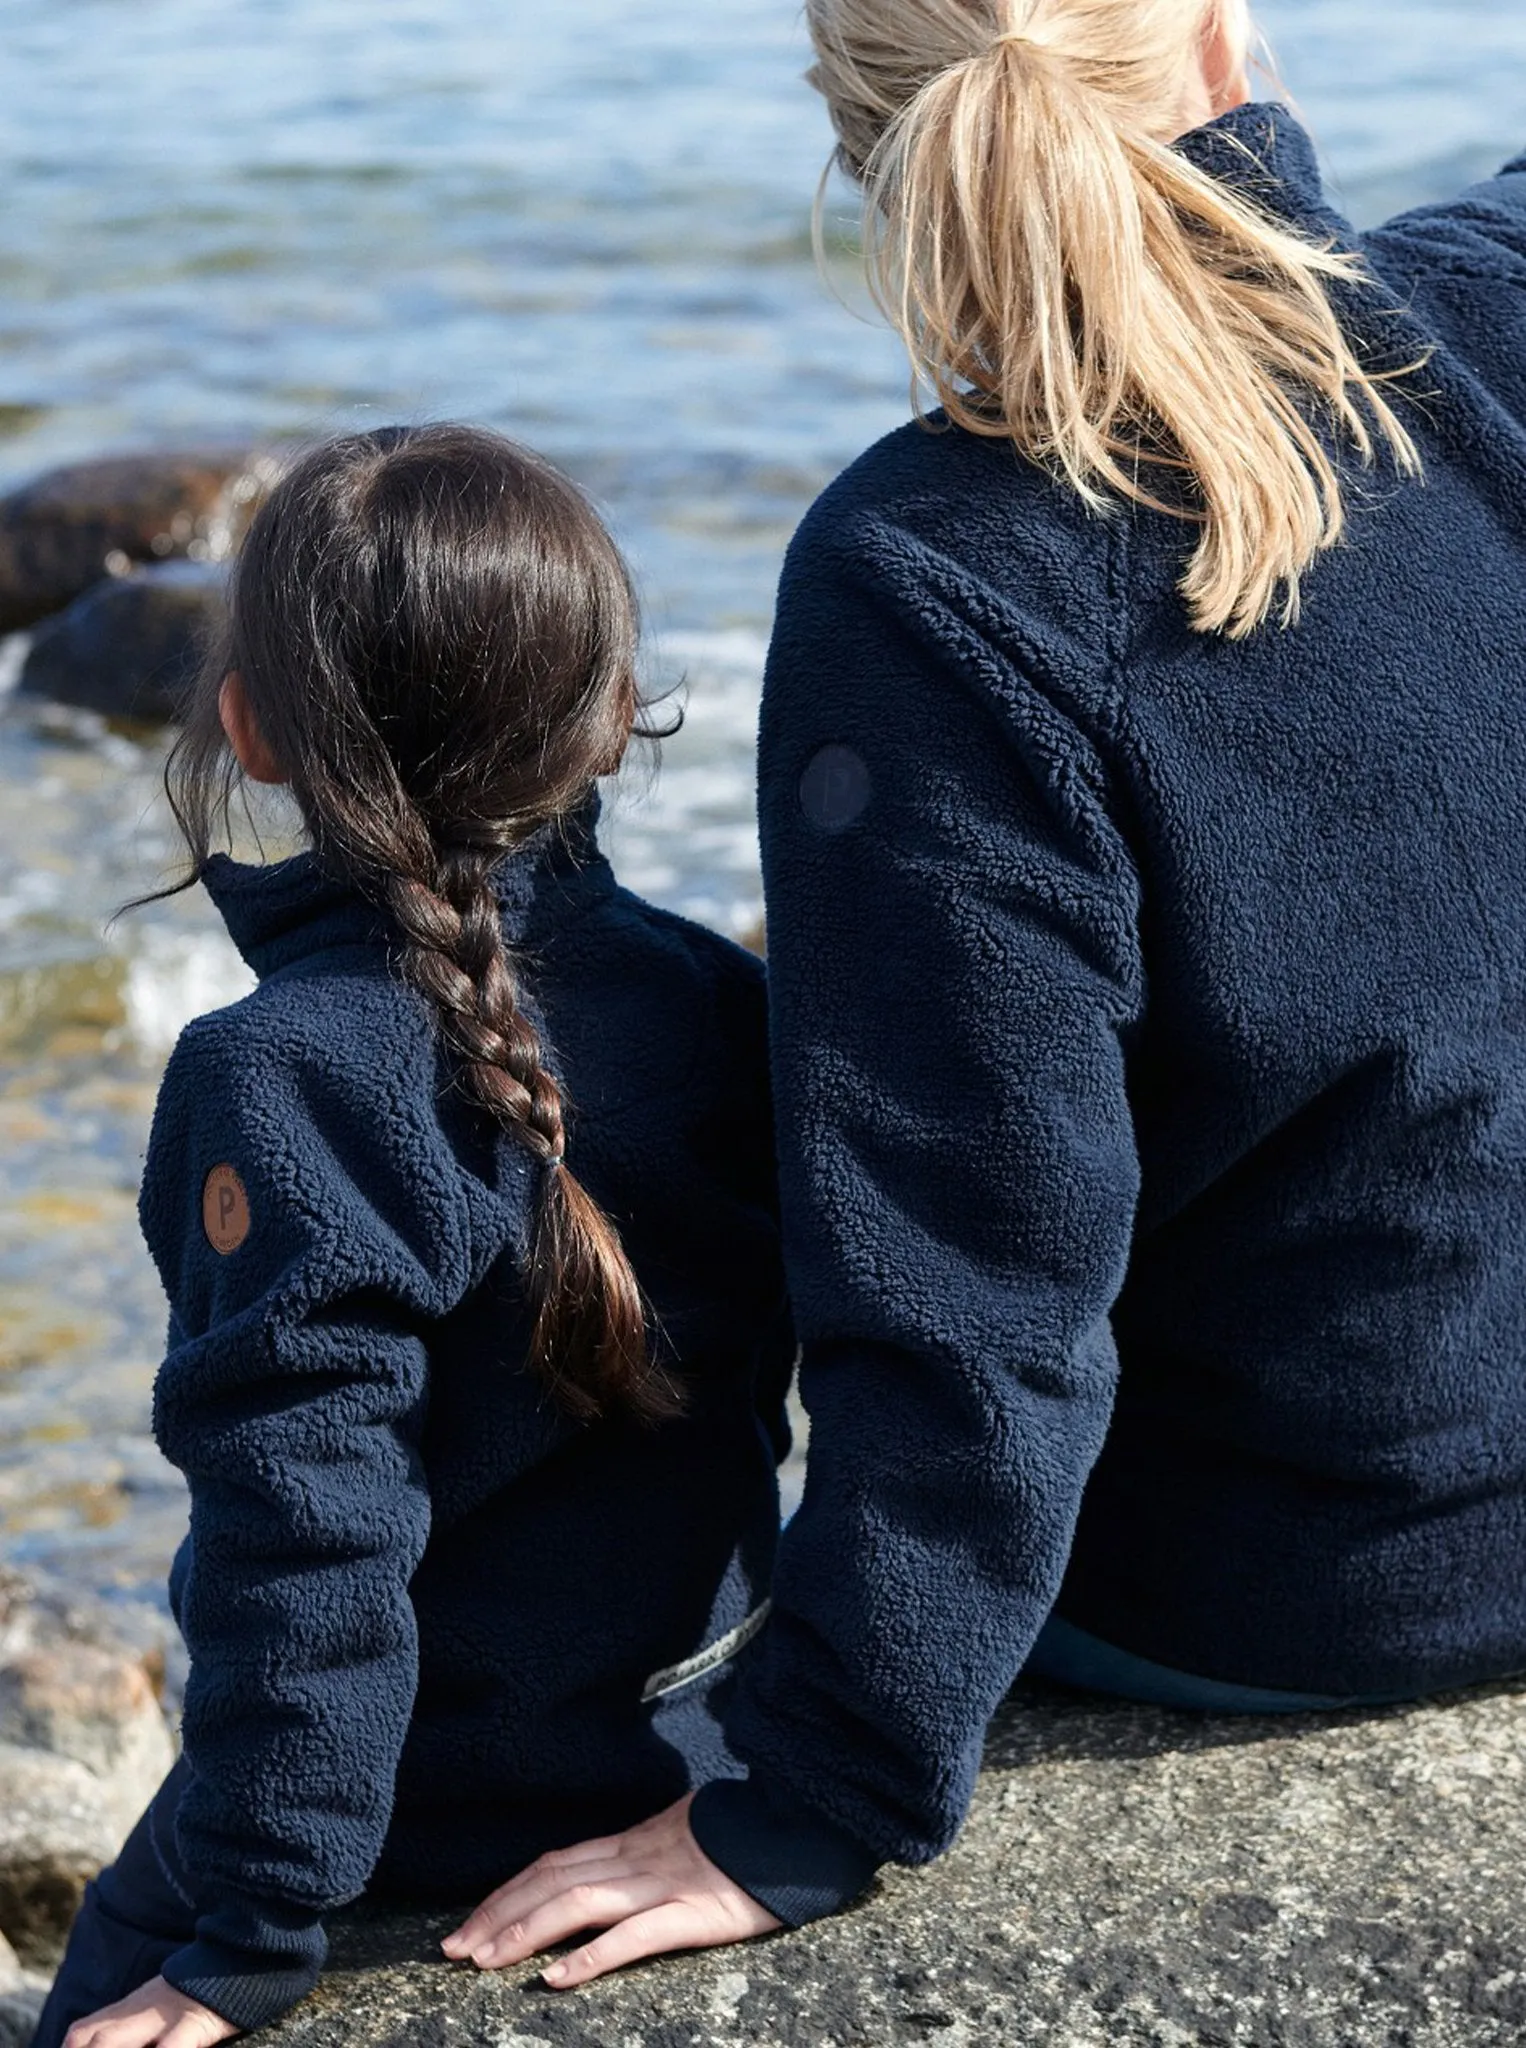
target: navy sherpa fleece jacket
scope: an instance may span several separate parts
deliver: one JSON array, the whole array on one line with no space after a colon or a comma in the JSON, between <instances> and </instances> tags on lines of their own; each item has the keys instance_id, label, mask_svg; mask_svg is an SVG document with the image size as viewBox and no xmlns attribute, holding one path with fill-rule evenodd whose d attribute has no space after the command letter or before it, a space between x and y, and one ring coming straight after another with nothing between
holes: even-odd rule
<instances>
[{"instance_id":1,"label":"navy sherpa fleece jacket","mask_svg":"<svg viewBox=\"0 0 1526 2048\"><path fill-rule=\"evenodd\" d=\"M701 1792L694 1826L713 1858L778 1911L828 1910L881 1860L925 1861L949 1844L968 1801L986 1723L1050 1612L1156 1663L1232 1682L1327 1695L1417 1692L1526 1668L1526 159L1457 201L1400 217L1359 243L1382 288L1341 289L1341 318L1374 363L1425 363L1399 402L1428 465L1423 487L1383 470L1350 478L1350 536L1308 575L1302 622L1237 642L1192 632L1176 588L1192 530L1144 510L1100 519L1003 442L913 424L868 452L817 503L788 554L764 696L760 789L785 1245L813 1431L806 1498L782 1545L774 1612L729 1724L750 1780ZM1251 105L1182 140L1189 157L1316 239L1356 240L1323 202L1310 142L1283 109Z\"/></svg>"},{"instance_id":2,"label":"navy sherpa fleece jacket","mask_svg":"<svg viewBox=\"0 0 1526 2048\"><path fill-rule=\"evenodd\" d=\"M158 1441L191 1482L191 1529L172 1576L172 1598L192 1656L183 1727L190 1780L175 1816L175 1846L199 1911L198 1938L166 1967L169 1980L246 2029L270 2020L311 1986L324 1954L320 1915L368 1887L461 1901L481 1896L543 1850L636 1822L731 1763L716 1716L767 1592L777 1528L776 1462L787 1442L781 1406L793 1351L779 1257L761 967L738 948L621 891L585 828L562 839L548 832L499 872L506 934L524 959L570 1103L568 1164L616 1221L689 1399L684 1418L658 1427L566 1421L527 1370L522 1255L541 1168L455 1085L426 1003L395 977L387 928L359 899L324 880L308 855L266 870L214 860L206 883L261 983L247 999L191 1025L172 1056L156 1112L140 1212L173 1315L154 1408Z\"/></svg>"}]
</instances>

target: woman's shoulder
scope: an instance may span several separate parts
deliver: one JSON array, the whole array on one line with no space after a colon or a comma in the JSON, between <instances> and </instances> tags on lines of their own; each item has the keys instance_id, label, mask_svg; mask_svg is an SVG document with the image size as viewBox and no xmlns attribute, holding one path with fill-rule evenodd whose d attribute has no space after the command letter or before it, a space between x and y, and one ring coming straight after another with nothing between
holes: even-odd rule
<instances>
[{"instance_id":1,"label":"woman's shoulder","mask_svg":"<svg viewBox=\"0 0 1526 2048\"><path fill-rule=\"evenodd\" d=\"M1363 244L1379 271L1402 267L1408 273L1457 273L1526 283L1526 156L1526 152L1506 164L1499 174L1465 189L1457 197L1409 209L1364 236Z\"/></svg>"},{"instance_id":2,"label":"woman's shoulder","mask_svg":"<svg viewBox=\"0 0 1526 2048\"><path fill-rule=\"evenodd\" d=\"M1477 377L1518 423L1526 424L1526 158L1515 158L1498 176L1471 187L1452 200L1414 209L1391 220L1363 237L1362 248L1374 272L1419 325L1427 344L1438 343ZM1441 366L1430 362L1432 384Z\"/></svg>"},{"instance_id":3,"label":"woman's shoulder","mask_svg":"<svg viewBox=\"0 0 1526 2048\"><path fill-rule=\"evenodd\" d=\"M1038 464L1020 454L1005 433L975 433L938 410L918 415L880 438L837 474L809 508L795 539L821 545L851 533L856 526L902 527L909 531L934 530L967 547L976 542L987 525L1008 533L1015 512L1036 523L1085 532L1088 522L1074 495Z\"/></svg>"},{"instance_id":4,"label":"woman's shoulder","mask_svg":"<svg viewBox=\"0 0 1526 2048\"><path fill-rule=\"evenodd\" d=\"M1043 613L1085 632L1105 621L1105 608L1097 593L1120 522L1097 517L1072 488L1019 451L1003 433L977 434L936 412L912 420L875 443L836 477L810 507L790 546L786 575L823 568L855 580L923 588L940 570L973 579L1019 610Z\"/></svg>"},{"instance_id":5,"label":"woman's shoulder","mask_svg":"<svg viewBox=\"0 0 1526 2048\"><path fill-rule=\"evenodd\" d=\"M1096 516L1073 491L1001 436L976 434L935 413L885 436L838 476L810 508L791 545L783 572L769 667L771 684L794 664L807 691L828 657L840 667L872 621L876 635L906 636L948 672L1003 692L1019 678L1079 707L1095 707L1105 698L1135 609L1157 582L1171 590L1170 572L1144 581L1135 571L1137 520Z\"/></svg>"}]
</instances>

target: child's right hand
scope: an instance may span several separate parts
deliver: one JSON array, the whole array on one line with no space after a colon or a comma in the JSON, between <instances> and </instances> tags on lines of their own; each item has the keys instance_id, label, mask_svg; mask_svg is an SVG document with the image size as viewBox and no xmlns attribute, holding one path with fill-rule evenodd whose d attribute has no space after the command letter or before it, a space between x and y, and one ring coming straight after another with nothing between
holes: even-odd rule
<instances>
[{"instance_id":1,"label":"child's right hand","mask_svg":"<svg viewBox=\"0 0 1526 2048\"><path fill-rule=\"evenodd\" d=\"M211 2048L236 2036L238 2029L158 1976L126 1998L74 2023L64 2038L63 2048Z\"/></svg>"}]
</instances>

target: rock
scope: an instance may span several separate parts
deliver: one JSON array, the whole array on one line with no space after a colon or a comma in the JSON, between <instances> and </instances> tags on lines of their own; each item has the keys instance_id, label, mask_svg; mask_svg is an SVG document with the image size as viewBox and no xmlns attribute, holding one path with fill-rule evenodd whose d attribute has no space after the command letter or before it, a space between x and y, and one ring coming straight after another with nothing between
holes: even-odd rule
<instances>
[{"instance_id":1,"label":"rock","mask_svg":"<svg viewBox=\"0 0 1526 2048\"><path fill-rule=\"evenodd\" d=\"M249 514L277 473L273 459L244 452L204 450L174 453L143 453L76 464L49 471L0 499L0 633L22 629L66 605L105 575L123 572L133 564L179 557L214 561L228 556Z\"/></svg>"},{"instance_id":2,"label":"rock","mask_svg":"<svg viewBox=\"0 0 1526 2048\"><path fill-rule=\"evenodd\" d=\"M178 717L210 631L215 627L224 603L225 573L217 564L179 561L103 579L35 631L17 686L23 692L106 715L157 725Z\"/></svg>"},{"instance_id":3,"label":"rock","mask_svg":"<svg viewBox=\"0 0 1526 2048\"><path fill-rule=\"evenodd\" d=\"M23 1961L41 1963L54 1959L89 1878L114 1856L124 1836L100 1779L81 1763L31 1747L0 1741L0 1924Z\"/></svg>"},{"instance_id":4,"label":"rock","mask_svg":"<svg viewBox=\"0 0 1526 2048\"><path fill-rule=\"evenodd\" d=\"M46 1978L23 1969L11 1945L0 1934L0 2048L28 2048L46 1993Z\"/></svg>"},{"instance_id":5,"label":"rock","mask_svg":"<svg viewBox=\"0 0 1526 2048\"><path fill-rule=\"evenodd\" d=\"M28 2048L44 2003L45 1993L40 1990L21 1990L10 1994L0 1994L0 2048Z\"/></svg>"},{"instance_id":6,"label":"rock","mask_svg":"<svg viewBox=\"0 0 1526 2048\"><path fill-rule=\"evenodd\" d=\"M104 1807L124 1837L159 1786L174 1760L174 1746L149 1676L142 1664L111 1650L80 1643L28 1651L0 1668L0 1744L31 1746L85 1765L101 1782Z\"/></svg>"},{"instance_id":7,"label":"rock","mask_svg":"<svg viewBox=\"0 0 1526 2048\"><path fill-rule=\"evenodd\" d=\"M0 1928L29 1964L53 1961L87 1880L112 1857L173 1761L174 1745L157 1698L162 1672L114 1632L114 1619L103 1603L78 1600L61 1591L41 1595L29 1578L0 1568ZM29 1995L36 1987L6 1982L8 1950L0 1945L0 1997ZM7 2019L0 2011L0 2048L5 2048Z\"/></svg>"},{"instance_id":8,"label":"rock","mask_svg":"<svg viewBox=\"0 0 1526 2048\"><path fill-rule=\"evenodd\" d=\"M157 1698L166 1694L165 1639L179 1640L166 1616L140 1602L108 1601L44 1574L22 1573L0 1563L0 1666L36 1649L77 1642L114 1651L142 1667Z\"/></svg>"},{"instance_id":9,"label":"rock","mask_svg":"<svg viewBox=\"0 0 1526 2048\"><path fill-rule=\"evenodd\" d=\"M863 1904L837 1920L768 1941L645 1965L572 1994L550 1995L527 1968L489 1977L437 1960L450 1915L357 1910L334 1920L332 1969L316 1993L268 2034L269 2048L811 2048L1285 2048L1512 2048L1526 2037L1526 1970L1519 1961L1520 1846L1526 1827L1526 1699L1498 1687L1415 1708L1320 1718L1229 1720L1096 1705L1036 1691L1016 1698L998 1716L971 1821L958 1847L930 1872L892 1872Z\"/></svg>"}]
</instances>

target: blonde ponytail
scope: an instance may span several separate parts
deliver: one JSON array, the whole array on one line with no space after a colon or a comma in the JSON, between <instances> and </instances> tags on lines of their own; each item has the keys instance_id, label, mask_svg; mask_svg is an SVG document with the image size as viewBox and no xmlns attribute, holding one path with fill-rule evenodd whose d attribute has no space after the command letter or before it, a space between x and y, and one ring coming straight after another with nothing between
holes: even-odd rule
<instances>
[{"instance_id":1,"label":"blonde ponytail","mask_svg":"<svg viewBox=\"0 0 1526 2048\"><path fill-rule=\"evenodd\" d=\"M1297 618L1301 575L1345 530L1339 450L1370 465L1384 446L1401 473L1419 474L1419 454L1382 390L1396 373L1365 369L1339 324L1327 287L1363 278L1358 259L1304 240L1170 147L1193 50L1205 24L1206 0L807 0L819 61L811 76L830 102L844 166L864 184L867 251L875 293L949 418L978 435L1010 438L1022 453L1062 475L1095 510L1126 498L1200 524L1201 535L1180 587L1197 628L1248 635L1279 605L1285 625Z\"/></svg>"}]
</instances>

